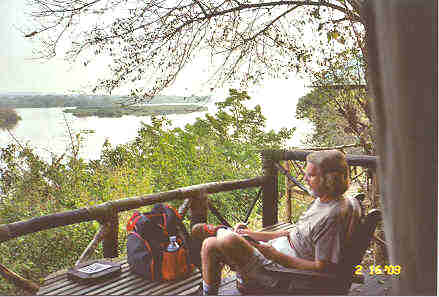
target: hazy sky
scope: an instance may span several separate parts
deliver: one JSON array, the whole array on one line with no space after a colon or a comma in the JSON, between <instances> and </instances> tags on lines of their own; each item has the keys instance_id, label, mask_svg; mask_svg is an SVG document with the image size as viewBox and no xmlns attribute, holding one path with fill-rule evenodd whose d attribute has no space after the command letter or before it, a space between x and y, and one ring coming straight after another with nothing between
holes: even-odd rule
<instances>
[{"instance_id":1,"label":"hazy sky","mask_svg":"<svg viewBox=\"0 0 439 297\"><path fill-rule=\"evenodd\" d=\"M64 61L61 57L48 61L32 60L32 49L33 45L29 39L23 37L21 33L17 28L22 26L26 20L26 16L24 12L25 6L25 0L0 0L0 10L2 14L0 21L0 66L2 70L0 73L0 92L19 92L23 91L40 92L67 92L70 90L78 90L80 86L88 83L97 73L98 69L92 69L85 71L79 67L74 67Z\"/></svg>"},{"instance_id":2,"label":"hazy sky","mask_svg":"<svg viewBox=\"0 0 439 297\"><path fill-rule=\"evenodd\" d=\"M81 90L81 86L90 84L102 69L102 67L87 67L73 66L64 61L61 57L45 62L32 60L32 44L30 40L23 37L16 27L22 26L26 20L26 16L24 12L26 0L0 0L0 10L2 14L0 21L0 65L2 70L0 74L0 92L51 92L64 93L73 90ZM298 79L292 78L288 80L266 80L259 86L249 87L249 94L255 99L254 103L265 105L267 109L291 115L294 110L297 99L305 93L304 83ZM180 93L185 91L192 92L197 89L196 85L200 79L193 79L203 75L203 70L188 67L177 80L176 84L169 92L179 95L190 95ZM222 96L228 92L224 90L215 90L216 96ZM272 111L266 110L265 114L268 115ZM282 108L278 104L274 101L278 101Z\"/></svg>"},{"instance_id":3,"label":"hazy sky","mask_svg":"<svg viewBox=\"0 0 439 297\"><path fill-rule=\"evenodd\" d=\"M81 90L81 86L90 84L102 69L98 67L87 67L71 66L60 58L46 62L31 60L32 54L32 44L15 27L22 25L25 20L25 0L0 0L0 10L3 14L0 18L0 74L0 92L35 92L66 93L77 90ZM300 138L310 130L311 126L304 121L295 120L295 112L297 100L305 94L306 90L304 82L293 77L287 80L266 80L258 86L249 87L248 92L252 99L248 105L252 106L257 104L261 105L263 113L267 118L267 126L276 130L282 127L297 127L298 129L294 136ZM201 77L205 76L203 70L190 67L182 73L173 87L164 93L178 95L191 95ZM213 90L210 94L216 100L225 98L228 94L227 88Z\"/></svg>"}]
</instances>

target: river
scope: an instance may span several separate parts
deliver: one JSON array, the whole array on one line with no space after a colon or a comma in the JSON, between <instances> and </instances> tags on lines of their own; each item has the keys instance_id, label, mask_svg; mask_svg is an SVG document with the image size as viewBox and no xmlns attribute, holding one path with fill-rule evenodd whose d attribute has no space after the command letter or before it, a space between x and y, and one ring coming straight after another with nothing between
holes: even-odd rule
<instances>
[{"instance_id":1,"label":"river","mask_svg":"<svg viewBox=\"0 0 439 297\"><path fill-rule=\"evenodd\" d=\"M132 116L124 116L120 118L101 118L95 117L77 118L70 114L61 112L65 108L22 108L16 110L18 114L22 119L12 131L12 135L22 144L28 143L43 159L50 160L52 155L60 155L70 148L70 144L69 127L73 135L83 130L94 130L93 134L85 134L85 139L81 145L80 156L86 160L99 159L103 143L108 139L112 145L127 143L135 138L142 122L151 123L151 116L140 117ZM289 118L288 120L284 118L275 116L265 115L267 118L267 130L270 129L278 130L282 127L288 127L295 126L297 129L293 138L288 141L288 145L293 146L300 146L303 138L309 132L311 125L307 122ZM194 122L197 117L203 117L206 112L194 112L196 113L173 115L166 116L172 121L172 127L179 127L183 128L186 124ZM6 131L0 131L0 146L3 147L12 142L15 142L14 138ZM209 113L215 113L215 108L214 104L208 105Z\"/></svg>"}]
</instances>

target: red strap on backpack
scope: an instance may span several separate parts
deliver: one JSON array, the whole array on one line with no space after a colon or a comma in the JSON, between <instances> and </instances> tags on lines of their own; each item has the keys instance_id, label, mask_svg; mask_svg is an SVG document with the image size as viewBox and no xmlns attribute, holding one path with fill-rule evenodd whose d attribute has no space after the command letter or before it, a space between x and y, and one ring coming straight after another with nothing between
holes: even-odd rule
<instances>
[{"instance_id":1,"label":"red strap on backpack","mask_svg":"<svg viewBox=\"0 0 439 297\"><path fill-rule=\"evenodd\" d=\"M172 210L173 210L173 211L177 217L181 220L182 220L182 218L180 214L178 212L174 207L170 205L165 205L168 207Z\"/></svg>"},{"instance_id":2,"label":"red strap on backpack","mask_svg":"<svg viewBox=\"0 0 439 297\"><path fill-rule=\"evenodd\" d=\"M139 213L139 212L136 211L131 217L127 223L126 229L128 232L133 231L135 226L137 222L140 218L141 217Z\"/></svg>"}]
</instances>

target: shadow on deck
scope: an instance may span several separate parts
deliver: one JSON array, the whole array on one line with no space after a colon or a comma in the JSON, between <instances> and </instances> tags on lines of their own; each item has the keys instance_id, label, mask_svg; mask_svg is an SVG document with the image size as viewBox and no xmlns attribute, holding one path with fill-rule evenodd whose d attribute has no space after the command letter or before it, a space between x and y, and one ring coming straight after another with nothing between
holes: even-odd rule
<instances>
[{"instance_id":1,"label":"shadow on deck","mask_svg":"<svg viewBox=\"0 0 439 297\"><path fill-rule=\"evenodd\" d=\"M398 279L398 277L386 275L365 275L365 280L364 284L352 284L350 291L348 295L351 296L386 296L391 295L391 289L392 279ZM236 287L235 276L230 276L222 280L219 295L230 296L234 296L241 295Z\"/></svg>"}]
</instances>

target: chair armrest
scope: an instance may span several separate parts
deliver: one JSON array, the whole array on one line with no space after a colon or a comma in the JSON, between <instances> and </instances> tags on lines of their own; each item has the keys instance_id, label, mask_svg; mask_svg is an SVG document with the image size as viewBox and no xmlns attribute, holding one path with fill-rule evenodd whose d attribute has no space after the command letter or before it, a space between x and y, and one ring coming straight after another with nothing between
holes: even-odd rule
<instances>
[{"instance_id":1,"label":"chair armrest","mask_svg":"<svg viewBox=\"0 0 439 297\"><path fill-rule=\"evenodd\" d=\"M306 276L314 277L324 279L331 280L335 280L339 278L340 276L334 273L324 272L311 271L307 270L303 270L291 268L282 268L281 272L284 273L293 275ZM364 283L364 279L365 279L363 275L357 275L353 274L352 277L352 282L355 283Z\"/></svg>"},{"instance_id":2,"label":"chair armrest","mask_svg":"<svg viewBox=\"0 0 439 297\"><path fill-rule=\"evenodd\" d=\"M336 279L337 277L337 275L333 273L324 272L320 272L307 270L303 270L292 268L281 268L281 270L276 270L284 273L294 275L308 276L315 277L330 279Z\"/></svg>"}]
</instances>

